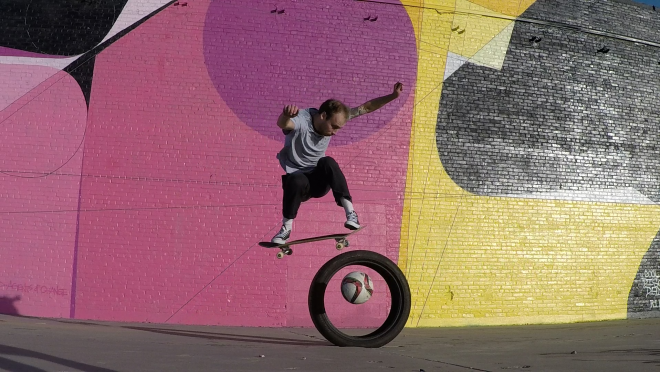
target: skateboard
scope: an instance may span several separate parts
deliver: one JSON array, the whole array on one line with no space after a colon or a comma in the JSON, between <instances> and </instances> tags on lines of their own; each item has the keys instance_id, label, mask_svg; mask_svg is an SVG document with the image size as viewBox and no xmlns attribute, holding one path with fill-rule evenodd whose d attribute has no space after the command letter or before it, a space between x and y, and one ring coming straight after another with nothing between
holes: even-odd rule
<instances>
[{"instance_id":1,"label":"skateboard","mask_svg":"<svg viewBox=\"0 0 660 372\"><path fill-rule=\"evenodd\" d=\"M284 244L280 244L269 242L259 242L259 245L266 248L279 248L280 252L277 253L277 258L280 259L287 255L291 255L292 253L291 245L314 242L319 241L333 239L337 242L335 246L337 250L341 250L345 247L349 246L348 236L359 231L366 226L361 226L359 229L353 230L347 233L332 234L290 241Z\"/></svg>"}]
</instances>

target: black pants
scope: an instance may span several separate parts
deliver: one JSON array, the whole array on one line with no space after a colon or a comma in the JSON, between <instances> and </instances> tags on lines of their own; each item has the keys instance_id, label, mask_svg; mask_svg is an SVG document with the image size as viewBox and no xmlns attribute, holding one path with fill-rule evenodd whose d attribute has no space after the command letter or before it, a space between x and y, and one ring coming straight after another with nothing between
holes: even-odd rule
<instances>
[{"instance_id":1,"label":"black pants","mask_svg":"<svg viewBox=\"0 0 660 372\"><path fill-rule=\"evenodd\" d=\"M343 198L352 201L344 175L336 161L330 157L324 157L319 160L316 167L310 172L306 173L295 173L282 176L282 186L284 191L283 200L283 217L290 219L294 219L297 215L298 210L301 204L311 198L319 198L325 196L331 189L337 205L341 206L341 199Z\"/></svg>"}]
</instances>

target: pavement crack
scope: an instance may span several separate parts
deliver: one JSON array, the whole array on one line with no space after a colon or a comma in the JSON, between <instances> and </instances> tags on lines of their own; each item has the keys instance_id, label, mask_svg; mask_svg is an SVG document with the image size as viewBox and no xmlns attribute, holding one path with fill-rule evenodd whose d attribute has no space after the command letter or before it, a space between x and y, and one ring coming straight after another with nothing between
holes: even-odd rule
<instances>
[{"instance_id":1,"label":"pavement crack","mask_svg":"<svg viewBox=\"0 0 660 372\"><path fill-rule=\"evenodd\" d=\"M442 364L449 365L470 370L484 372L494 372L487 370L481 369L474 367L466 366L458 364L441 361L432 359L418 357L402 354L397 354L401 356L410 358L420 360Z\"/></svg>"}]
</instances>

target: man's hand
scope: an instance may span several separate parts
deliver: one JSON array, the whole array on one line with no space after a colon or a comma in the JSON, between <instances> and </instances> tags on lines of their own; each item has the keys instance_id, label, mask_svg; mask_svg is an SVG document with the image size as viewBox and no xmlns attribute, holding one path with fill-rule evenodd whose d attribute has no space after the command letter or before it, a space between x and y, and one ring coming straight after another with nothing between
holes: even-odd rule
<instances>
[{"instance_id":1,"label":"man's hand","mask_svg":"<svg viewBox=\"0 0 660 372\"><path fill-rule=\"evenodd\" d=\"M393 98L398 98L402 92L403 88L403 84L399 82L397 82L394 86L393 93L391 94L395 97Z\"/></svg>"},{"instance_id":2,"label":"man's hand","mask_svg":"<svg viewBox=\"0 0 660 372\"><path fill-rule=\"evenodd\" d=\"M284 115L288 118L292 118L297 116L299 111L298 107L294 105L286 105L283 110L283 115Z\"/></svg>"},{"instance_id":3,"label":"man's hand","mask_svg":"<svg viewBox=\"0 0 660 372\"><path fill-rule=\"evenodd\" d=\"M294 122L290 119L297 116L299 112L298 106L293 105L286 105L284 108L277 121L277 126L286 131L294 130L295 126Z\"/></svg>"}]
</instances>

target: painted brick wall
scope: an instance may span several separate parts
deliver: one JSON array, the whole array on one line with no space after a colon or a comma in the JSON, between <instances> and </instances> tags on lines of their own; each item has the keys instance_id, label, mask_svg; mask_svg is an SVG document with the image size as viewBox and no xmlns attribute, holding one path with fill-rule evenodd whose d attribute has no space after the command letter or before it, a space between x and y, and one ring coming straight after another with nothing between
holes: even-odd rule
<instances>
[{"instance_id":1,"label":"painted brick wall","mask_svg":"<svg viewBox=\"0 0 660 372\"><path fill-rule=\"evenodd\" d=\"M648 205L657 204L659 179L657 173L659 155L655 139L660 111L656 103L660 87L657 75L660 70L660 39L654 31L660 28L660 16L646 7L610 2L565 2L558 4L539 1L522 14L523 18L556 22L575 27L571 29L538 23L518 22L514 28L504 64L500 71L473 64L465 65L445 81L438 118L437 133L438 151L449 176L464 189L479 195L504 195L516 198L539 198ZM651 283L657 270L657 247L653 242L639 270L629 296L628 311L632 317L656 308L657 292ZM630 233L622 226L611 226L608 230L624 230L607 233L620 240L620 250L613 257L625 255ZM629 279L628 271L612 264L609 276ZM613 224L623 217L614 213L586 218L614 219ZM593 241L606 243L611 238L606 235ZM601 276L596 268L585 266L596 277ZM577 243L588 248L594 243Z\"/></svg>"},{"instance_id":2,"label":"painted brick wall","mask_svg":"<svg viewBox=\"0 0 660 372\"><path fill-rule=\"evenodd\" d=\"M2 232L5 261L2 271L4 311L28 315L136 321L266 326L311 326L307 308L307 292L313 274L338 251L328 242L307 245L285 260L275 260L275 251L256 246L276 233L281 220L281 169L275 157L285 139L274 123L285 103L317 108L326 98L337 97L351 106L391 93L397 80L406 84L405 94L376 113L355 120L334 139L328 154L342 164L365 229L351 242L353 247L374 250L397 260L416 68L415 35L405 9L396 6L379 11L382 22L364 22L362 14L381 9L377 5L316 1L275 4L256 2L250 8L240 1L116 1L111 4L83 6L68 13L57 2L32 15L28 25L17 21L26 10L17 5L2 16L8 32L2 41L2 78L12 83L3 90L6 137L18 142L3 160L4 204ZM329 197L305 203L295 223L293 239L344 231L345 212ZM367 305L372 316L362 320L354 315L367 309L348 305L339 296L327 300L338 324L369 326L385 319L389 299L382 282L375 282L383 291ZM83 43L77 31L56 29L43 14L47 11L71 18L66 27L94 27ZM33 46L29 41L31 27L53 27L53 34ZM52 95L50 107L37 103L40 89ZM55 293L26 290L27 285L55 288ZM94 25L76 23L77 17L98 19ZM76 107L78 122L62 114ZM57 191L65 195L60 205L52 205ZM23 76L48 70L30 81ZM39 234L16 228L24 223ZM71 156L66 168L57 168ZM24 181L22 173L36 178ZM61 178L67 184L50 184ZM55 249L59 240L65 251ZM76 89L67 91L69 81ZM271 12L276 6L285 12Z\"/></svg>"},{"instance_id":3,"label":"painted brick wall","mask_svg":"<svg viewBox=\"0 0 660 372\"><path fill-rule=\"evenodd\" d=\"M657 30L660 16L646 7L620 1L479 0L333 1L212 1L115 0L72 7L59 0L37 6L8 5L0 15L0 130L3 134L0 161L0 253L0 312L36 316L132 321L257 326L310 326L306 296L312 276L337 251L324 241L296 249L283 261L256 243L270 239L281 223L281 169L275 157L284 140L274 122L285 104L317 108L326 98L339 98L352 107L390 92L397 81L404 83L404 94L382 109L351 121L332 141L328 152L343 168L364 229L351 242L352 249L368 249L387 255L404 269L414 295L410 326L556 322L654 316L658 307L658 232L660 224L656 185L659 55ZM327 300L332 320L343 326L375 326L386 317L389 299L382 280L375 279L376 296L363 306L347 305L335 290ZM294 224L294 239L343 230L344 213L330 195L304 203Z\"/></svg>"},{"instance_id":4,"label":"painted brick wall","mask_svg":"<svg viewBox=\"0 0 660 372\"><path fill-rule=\"evenodd\" d=\"M422 28L429 30L427 40L422 32L418 86L437 86L440 91L429 92L430 102L416 107L413 129L400 262L417 293L410 324L418 326L580 321L657 315L657 246L654 238L658 231L655 166L657 155L653 136L658 120L656 100L659 92L657 36L650 36L658 27L660 16L649 7L613 1L538 1L517 12L503 4L500 8L491 1L457 3L453 13L424 12ZM432 56L445 49L445 67L437 70ZM515 23L507 15L521 17Z\"/></svg>"}]
</instances>

